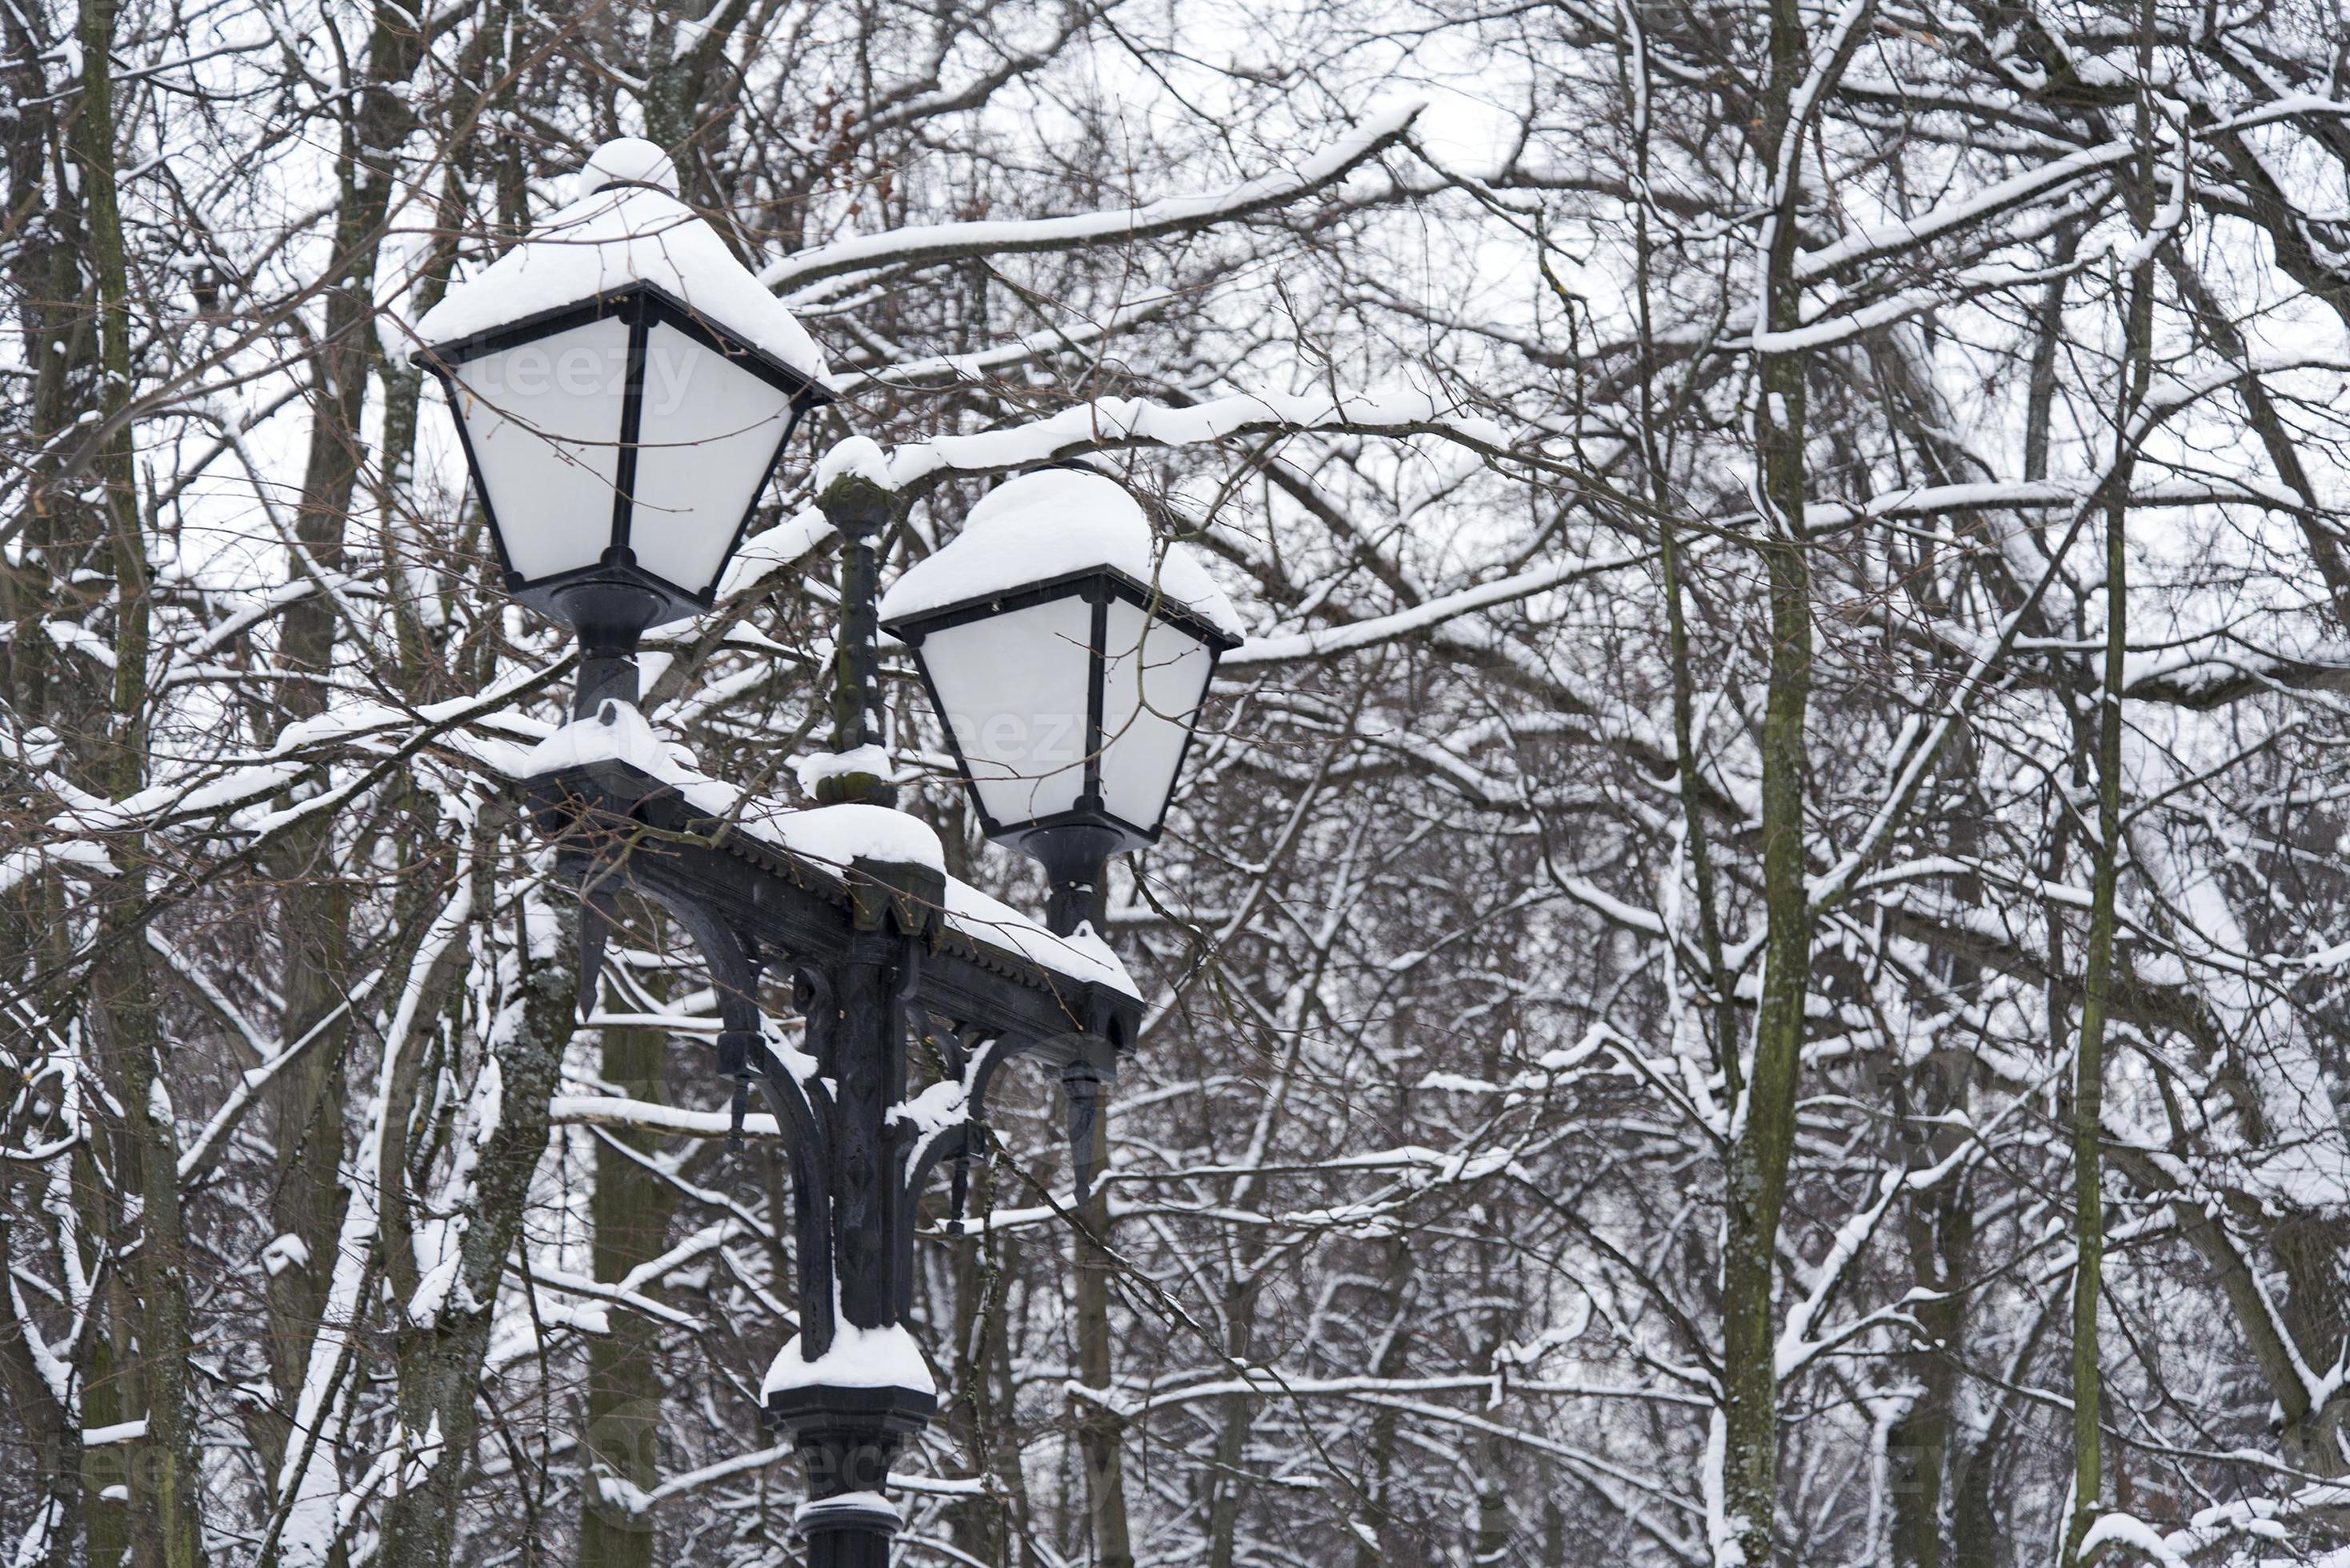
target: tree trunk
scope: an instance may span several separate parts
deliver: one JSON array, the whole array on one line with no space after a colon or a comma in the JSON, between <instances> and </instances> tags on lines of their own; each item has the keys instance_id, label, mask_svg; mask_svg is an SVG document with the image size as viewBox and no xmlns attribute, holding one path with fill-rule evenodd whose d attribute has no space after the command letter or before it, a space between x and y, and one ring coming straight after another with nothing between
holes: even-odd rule
<instances>
[{"instance_id":1,"label":"tree trunk","mask_svg":"<svg viewBox=\"0 0 2350 1568\"><path fill-rule=\"evenodd\" d=\"M983 1480L989 1490L958 1504L951 1512L950 1526L955 1549L989 1568L1010 1568L1024 1508L1016 1422L1016 1394L1012 1383L1006 1293L1017 1262L1009 1236L992 1231L959 1241L952 1260L954 1300L954 1396L942 1413L943 1425L965 1454L973 1477ZM990 1162L974 1160L967 1205L970 1213L987 1214L993 1208Z\"/></svg>"},{"instance_id":2,"label":"tree trunk","mask_svg":"<svg viewBox=\"0 0 2350 1568\"><path fill-rule=\"evenodd\" d=\"M1959 1340L1965 1323L1964 1288L1974 1229L1973 1199L1962 1174L1909 1198L1903 1218L1914 1289L1929 1293L1910 1309L1927 1343L1902 1358L1920 1391L1908 1413L1888 1432L1892 1525L1890 1546L1895 1568L1942 1568L1942 1526L1946 1478L1952 1473L1958 1432L1954 1405ZM1912 1171L1929 1168L1957 1152L1964 1137L1949 1114L1964 1106L1965 1058L1954 1055L1922 1063L1914 1089L1896 1091L1906 1166Z\"/></svg>"},{"instance_id":3,"label":"tree trunk","mask_svg":"<svg viewBox=\"0 0 2350 1568\"><path fill-rule=\"evenodd\" d=\"M2135 423L2151 381L2154 275L2152 116L2145 85L2140 86L2137 113L2137 166L2124 190L2143 252L2132 274L2126 333L2125 386L2116 409L2113 460L2106 482L2106 634L2097 724L2098 836L2094 848L2092 906L2072 1097L2076 1262L2073 1284L2073 1371L2074 1504L2062 1554L2067 1568L2082 1560L2083 1543L2103 1506L2102 1396L2098 1317L2105 1245L2102 1197L2102 1121L2106 1034L2114 988L2117 887L2123 841L2122 701L2127 677L2126 545L2129 491L2136 456ZM2141 7L2140 82L2150 75L2152 12L2150 0Z\"/></svg>"},{"instance_id":4,"label":"tree trunk","mask_svg":"<svg viewBox=\"0 0 2350 1568\"><path fill-rule=\"evenodd\" d=\"M266 1281L274 1321L269 1340L274 1377L282 1401L297 1399L327 1290L345 1200L341 1184L350 1020L352 888L338 870L334 818L322 815L285 833L269 861L280 887L278 929L283 968L280 1036L285 1044L315 1037L302 1060L272 1078L265 1099L277 1166L269 1214L277 1233L297 1237L309 1262L281 1269ZM397 177L386 150L399 148L413 118L402 91L421 56L424 40L411 12L379 6L337 158L338 201L324 292L324 329L311 360L310 434L294 528L292 577L323 579L346 566L347 534L365 457L363 428L369 377L382 359L374 325L377 254ZM340 628L338 605L321 579L308 596L289 605L283 615L279 662L295 678L280 688L278 722L294 723L323 712ZM272 1421L265 1434L282 1445L286 1426Z\"/></svg>"},{"instance_id":5,"label":"tree trunk","mask_svg":"<svg viewBox=\"0 0 2350 1568\"><path fill-rule=\"evenodd\" d=\"M1357 1524L1354 1568L1379 1568L1383 1563L1404 1561L1409 1547L1391 1504L1392 1474L1399 1438L1399 1417L1391 1407L1381 1405L1371 1415L1365 1444L1364 1472L1361 1486L1365 1522L1376 1542L1365 1538L1363 1523ZM1377 1300L1385 1329L1372 1371L1382 1378L1399 1376L1409 1364L1412 1347L1409 1300L1414 1259L1409 1240L1400 1231L1384 1241L1385 1268ZM1407 1092L1399 1090L1398 1100L1408 1105ZM1409 1125L1399 1115L1398 1127Z\"/></svg>"},{"instance_id":6,"label":"tree trunk","mask_svg":"<svg viewBox=\"0 0 2350 1568\"><path fill-rule=\"evenodd\" d=\"M101 1069L120 1098L120 1117L113 1130L117 1192L140 1199L136 1251L129 1265L135 1288L138 1375L147 1428L130 1470L134 1554L162 1568L194 1568L203 1561L202 1480L188 1365L192 1338L173 1106L161 1081L160 1031L143 926L148 884L143 845L129 835L113 846L120 874L107 880L99 896L98 950L88 986L93 1035ZM116 183L117 155L110 73L117 17L115 0L85 0L78 23L84 81L70 139L84 200L98 311L101 447L96 462L115 600L113 692L92 773L109 796L125 799L146 783L151 605L146 543L130 426L131 366L127 266Z\"/></svg>"},{"instance_id":7,"label":"tree trunk","mask_svg":"<svg viewBox=\"0 0 2350 1568\"><path fill-rule=\"evenodd\" d=\"M658 1443L662 1423L662 1388L657 1364L659 1334L655 1324L625 1307L612 1313L608 1334L588 1337L584 1446L588 1472L583 1484L578 1562L580 1568L650 1568L654 1561L655 1521L629 1502L659 1482ZM676 1188L629 1151L652 1158L659 1141L648 1132L604 1130L598 1134L591 1199L594 1278L617 1284L634 1269L661 1255L676 1205ZM641 1101L663 1102L667 1036L659 1030L612 1027L603 1030L601 1077Z\"/></svg>"},{"instance_id":8,"label":"tree trunk","mask_svg":"<svg viewBox=\"0 0 2350 1568\"><path fill-rule=\"evenodd\" d=\"M1243 1496L1247 1440L1253 1422L1253 1397L1243 1392L1223 1396L1219 1401L1219 1422L1210 1470L1209 1568L1233 1568L1237 1548L1237 1528ZM1232 1364L1245 1366L1251 1364L1256 1274L1257 1249L1243 1247L1243 1262L1240 1278L1226 1297L1225 1355Z\"/></svg>"},{"instance_id":9,"label":"tree trunk","mask_svg":"<svg viewBox=\"0 0 2350 1568\"><path fill-rule=\"evenodd\" d=\"M84 1426L100 1424L99 1416L111 1401L101 1401L87 1383L78 1411L69 1398L61 1400L45 1379L26 1342L24 1325L16 1319L11 1292L0 1287L0 1388L31 1445L35 1477L39 1486L33 1506L49 1513L47 1550L29 1568L67 1568L72 1560L73 1521L81 1513L85 1470L94 1458L108 1455L105 1449L85 1450L81 1442ZM17 1198L13 1173L0 1172L0 1282L10 1277ZM120 1548L102 1553L93 1522L88 1561L95 1565L120 1561ZM14 1073L0 1076L0 1096L14 1097ZM88 1335L93 1345L102 1347L105 1342L92 1323Z\"/></svg>"},{"instance_id":10,"label":"tree trunk","mask_svg":"<svg viewBox=\"0 0 2350 1568\"><path fill-rule=\"evenodd\" d=\"M403 1484L385 1508L382 1534L385 1568L449 1568L463 1482L472 1466L483 1368L503 1275L518 1235L532 1176L546 1147L550 1104L571 1030L577 981L560 961L534 961L527 938L515 944L523 966L521 1019L495 1050L501 1083L499 1120L486 1134L474 1175L474 1196L455 1286L430 1325L404 1332L400 1345L400 1423L410 1454L401 1463Z\"/></svg>"},{"instance_id":11,"label":"tree trunk","mask_svg":"<svg viewBox=\"0 0 2350 1568\"><path fill-rule=\"evenodd\" d=\"M1812 921L1804 841L1807 765L1805 727L1812 671L1809 566L1805 532L1805 360L1799 352L1760 355L1754 425L1771 639L1762 748L1761 842L1767 929L1752 1064L1735 1117L1726 1179L1722 1317L1722 1488L1724 1540L1716 1543L1717 1561L1759 1568L1772 1558L1776 1495L1777 1389L1773 1303L1777 1238L1790 1159L1810 973ZM1809 49L1794 0L1773 0L1764 145L1774 169L1792 163L1801 130L1788 120ZM1794 196L1790 176L1767 236L1764 320L1775 331L1796 324L1802 294L1792 271L1795 248Z\"/></svg>"}]
</instances>

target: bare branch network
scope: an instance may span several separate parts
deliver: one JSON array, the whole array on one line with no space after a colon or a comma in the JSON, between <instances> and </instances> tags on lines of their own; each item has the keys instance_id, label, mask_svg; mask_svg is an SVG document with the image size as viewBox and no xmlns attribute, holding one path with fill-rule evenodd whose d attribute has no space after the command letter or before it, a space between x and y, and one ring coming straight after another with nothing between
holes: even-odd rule
<instances>
[{"instance_id":1,"label":"bare branch network","mask_svg":"<svg viewBox=\"0 0 2350 1568\"><path fill-rule=\"evenodd\" d=\"M670 152L684 202L822 346L835 394L780 462L707 615L653 634L640 659L650 732L744 794L791 803L827 723L845 573L815 459L851 434L877 441L884 583L944 549L1004 479L1071 462L1118 479L1241 609L1160 844L1115 872L1103 933L1140 989L1141 1037L1109 1100L1095 1234L1053 1090L1000 1088L962 1197L923 1199L911 1301L941 1411L894 1475L898 1561L997 1568L1626 1563L1940 1568L2350 1563L2350 109L2331 3L1277 4L516 5L26 0L0 16L0 1556L16 1568L796 1564L797 1472L759 1421L762 1372L794 1333L797 1236L776 1121L754 1111L732 1149L718 979L660 908L615 898L603 971L580 993L577 899L517 803L527 753L562 724L577 663L562 634L514 605L417 323L567 203L588 153L624 134ZM1029 909L1045 883L986 839L906 647L881 644L879 755L956 878ZM774 986L772 1048L800 1050L806 1008ZM927 1036L913 1093L957 1070Z\"/></svg>"}]
</instances>

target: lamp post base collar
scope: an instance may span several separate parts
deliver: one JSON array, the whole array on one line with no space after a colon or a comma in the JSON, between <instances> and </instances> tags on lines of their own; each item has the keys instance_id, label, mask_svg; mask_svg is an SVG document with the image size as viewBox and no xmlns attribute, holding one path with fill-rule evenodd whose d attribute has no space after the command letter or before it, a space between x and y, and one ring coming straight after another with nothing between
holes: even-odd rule
<instances>
[{"instance_id":1,"label":"lamp post base collar","mask_svg":"<svg viewBox=\"0 0 2350 1568\"><path fill-rule=\"evenodd\" d=\"M874 1491L856 1491L803 1501L794 1512L793 1531L803 1537L826 1531L850 1530L864 1532L884 1531L893 1535L903 1523L903 1515L884 1493Z\"/></svg>"}]
</instances>

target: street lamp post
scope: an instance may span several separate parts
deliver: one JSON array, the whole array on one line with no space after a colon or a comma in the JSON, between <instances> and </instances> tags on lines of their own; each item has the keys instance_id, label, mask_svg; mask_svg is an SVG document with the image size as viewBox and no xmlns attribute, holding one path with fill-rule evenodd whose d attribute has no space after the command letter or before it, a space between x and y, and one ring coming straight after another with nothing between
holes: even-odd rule
<instances>
[{"instance_id":1,"label":"street lamp post","mask_svg":"<svg viewBox=\"0 0 2350 1568\"><path fill-rule=\"evenodd\" d=\"M710 970L721 1015L716 1066L733 1084L736 1129L754 1089L773 1111L791 1168L799 1328L762 1384L764 1417L801 1454L809 1494L795 1518L813 1568L884 1568L899 1516L887 1491L890 1465L937 1409L937 1389L908 1326L919 1202L933 1170L977 1154L976 1118L1003 1063L1034 1054L1068 1084L1078 1197L1092 1186L1101 1092L1139 1025L1140 998L1099 935L1106 857L1154 841L1213 665L1237 631L1229 604L1180 549L1154 556L1139 507L1100 475L1050 472L1009 481L980 504L959 539L905 575L877 611L879 549L897 501L878 447L845 441L818 472L819 503L843 550L829 760L809 773L816 806L785 811L701 774L656 742L637 703L636 648L643 630L706 609L788 435L806 409L831 400L816 345L677 196L660 150L632 140L601 148L582 175L578 200L416 324L417 356L447 390L510 593L577 634L582 665L572 719L533 753L523 793L580 900L580 998L591 1003L619 886L660 904L691 935ZM893 808L879 703L879 619L913 647L987 832L1039 857L1052 883L1051 919L1043 925L945 876L935 834ZM761 986L769 974L788 979L801 1042L768 1029ZM908 1045L931 1044L944 1074L910 1088Z\"/></svg>"}]
</instances>

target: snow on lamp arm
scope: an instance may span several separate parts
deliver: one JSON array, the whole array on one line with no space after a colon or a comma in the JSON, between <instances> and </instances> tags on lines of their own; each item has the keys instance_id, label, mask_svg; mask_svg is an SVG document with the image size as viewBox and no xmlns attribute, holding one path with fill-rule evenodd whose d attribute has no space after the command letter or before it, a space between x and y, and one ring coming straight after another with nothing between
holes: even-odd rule
<instances>
[{"instance_id":1,"label":"snow on lamp arm","mask_svg":"<svg viewBox=\"0 0 2350 1568\"><path fill-rule=\"evenodd\" d=\"M588 666L578 701L584 713L610 694L634 698L633 652L645 628L706 611L790 434L809 408L831 400L823 355L788 311L736 260L710 225L680 201L671 160L651 143L627 138L601 147L578 176L577 196L479 275L457 285L417 323L410 353L443 385L509 590L519 601L577 631Z\"/></svg>"},{"instance_id":2,"label":"snow on lamp arm","mask_svg":"<svg viewBox=\"0 0 2350 1568\"><path fill-rule=\"evenodd\" d=\"M911 649L985 833L1042 861L1055 893L1048 925L1065 932L1101 919L1101 867L1108 856L1156 843L1218 658L1240 642L1241 624L1228 599L1182 545L1155 552L1149 522L1134 497L1112 479L1083 470L1056 467L1012 478L980 501L953 541L902 574L880 602L881 624Z\"/></svg>"}]
</instances>

